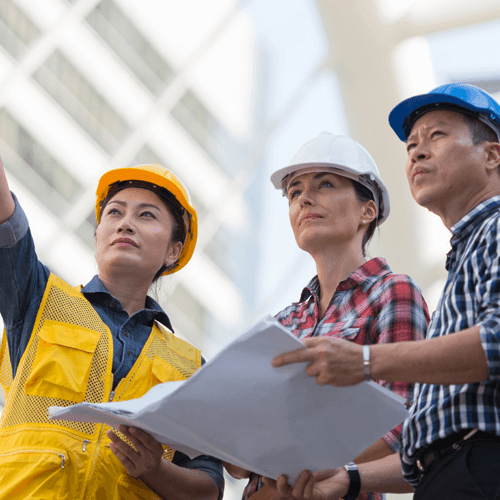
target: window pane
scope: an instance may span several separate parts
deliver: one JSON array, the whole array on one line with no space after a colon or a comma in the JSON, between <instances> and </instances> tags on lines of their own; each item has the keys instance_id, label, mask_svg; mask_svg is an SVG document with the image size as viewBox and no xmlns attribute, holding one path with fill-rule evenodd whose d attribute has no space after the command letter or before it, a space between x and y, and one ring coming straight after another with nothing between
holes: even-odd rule
<instances>
[{"instance_id":1,"label":"window pane","mask_svg":"<svg viewBox=\"0 0 500 500\"><path fill-rule=\"evenodd\" d=\"M129 130L127 124L76 69L60 51L55 51L39 69L33 74L33 78L49 93L51 97L63 107L90 135L104 150L111 154L118 148L127 135Z\"/></svg>"},{"instance_id":2,"label":"window pane","mask_svg":"<svg viewBox=\"0 0 500 500\"><path fill-rule=\"evenodd\" d=\"M155 95L159 95L173 73L172 69L168 64L149 43L120 9L111 0L104 0L86 17L87 21L99 35L115 52L144 85Z\"/></svg>"},{"instance_id":3,"label":"window pane","mask_svg":"<svg viewBox=\"0 0 500 500\"><path fill-rule=\"evenodd\" d=\"M10 55L19 60L25 51L26 47L32 43L40 33L38 29L24 13L10 0L0 0L0 43L7 51Z\"/></svg>"},{"instance_id":4,"label":"window pane","mask_svg":"<svg viewBox=\"0 0 500 500\"><path fill-rule=\"evenodd\" d=\"M61 165L19 124L12 117L6 110L2 109L0 113L0 141L2 145L2 153L6 168L55 214L60 215L67 207L70 200L75 196L79 194L82 188L81 184Z\"/></svg>"}]
</instances>

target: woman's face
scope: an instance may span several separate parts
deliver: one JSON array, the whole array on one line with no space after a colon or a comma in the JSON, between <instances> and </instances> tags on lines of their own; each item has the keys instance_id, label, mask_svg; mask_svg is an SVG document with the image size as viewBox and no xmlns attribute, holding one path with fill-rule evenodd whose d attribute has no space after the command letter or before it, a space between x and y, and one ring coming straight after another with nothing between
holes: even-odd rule
<instances>
[{"instance_id":1,"label":"woman's face","mask_svg":"<svg viewBox=\"0 0 500 500\"><path fill-rule=\"evenodd\" d=\"M297 244L300 248L313 254L318 251L323 251L330 245L353 245L361 251L361 244L363 235L369 224L376 216L376 208L373 201L360 202L357 197L352 182L347 178L328 172L310 172L293 177L288 186L289 214L291 224Z\"/></svg>"},{"instance_id":2,"label":"woman's face","mask_svg":"<svg viewBox=\"0 0 500 500\"><path fill-rule=\"evenodd\" d=\"M182 250L182 242L172 242L171 237L175 221L169 210L158 195L146 189L130 187L117 192L105 206L100 217L100 223L96 231L95 241L96 245L96 259L99 269L99 274L130 274L132 270L136 275L153 280L154 276L163 265L171 265L177 260Z\"/></svg>"}]
</instances>

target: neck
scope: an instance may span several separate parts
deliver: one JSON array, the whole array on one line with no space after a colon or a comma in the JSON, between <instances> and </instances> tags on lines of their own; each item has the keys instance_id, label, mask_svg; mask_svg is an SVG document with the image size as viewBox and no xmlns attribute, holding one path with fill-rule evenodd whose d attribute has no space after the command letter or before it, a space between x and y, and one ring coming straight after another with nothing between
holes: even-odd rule
<instances>
[{"instance_id":1,"label":"neck","mask_svg":"<svg viewBox=\"0 0 500 500\"><path fill-rule=\"evenodd\" d=\"M360 245L358 244L353 247L353 245L345 246L341 245L334 248L330 247L326 250L313 255L316 265L320 287L320 316L323 316L340 282L344 280L353 272L365 263L365 259L362 253Z\"/></svg>"},{"instance_id":2,"label":"neck","mask_svg":"<svg viewBox=\"0 0 500 500\"><path fill-rule=\"evenodd\" d=\"M465 197L461 197L454 203L450 203L441 207L429 208L429 210L439 216L447 229L451 230L451 228L472 210L484 201L494 196L500 195L500 188L494 189L488 187L480 192L474 193L467 193Z\"/></svg>"},{"instance_id":3,"label":"neck","mask_svg":"<svg viewBox=\"0 0 500 500\"><path fill-rule=\"evenodd\" d=\"M145 307L147 293L151 284L151 279L141 279L140 277L127 275L126 276L116 275L110 276L99 273L99 277L109 292L120 301L125 311L131 316Z\"/></svg>"}]
</instances>

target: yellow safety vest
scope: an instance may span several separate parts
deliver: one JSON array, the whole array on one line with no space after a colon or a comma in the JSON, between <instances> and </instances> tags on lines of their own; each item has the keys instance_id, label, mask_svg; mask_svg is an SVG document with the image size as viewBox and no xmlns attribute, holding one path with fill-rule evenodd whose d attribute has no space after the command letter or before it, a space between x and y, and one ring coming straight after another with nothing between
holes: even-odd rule
<instances>
[{"instance_id":1,"label":"yellow safety vest","mask_svg":"<svg viewBox=\"0 0 500 500\"><path fill-rule=\"evenodd\" d=\"M5 334L0 353L0 378L6 397L6 403L0 421L0 499L100 499L104 500L132 499L155 499L160 498L140 480L132 478L110 450L107 425L75 422L48 421L47 410L49 406L68 406L84 401L95 403L124 400L140 397L156 384L168 381L183 380L192 375L201 365L201 353L189 344L155 325L140 355L127 376L120 381L113 394L112 389L112 339L111 332L81 292L81 287L72 288L59 278L51 274L40 306L30 340L13 380ZM174 451L167 448L163 457L172 460Z\"/></svg>"}]
</instances>

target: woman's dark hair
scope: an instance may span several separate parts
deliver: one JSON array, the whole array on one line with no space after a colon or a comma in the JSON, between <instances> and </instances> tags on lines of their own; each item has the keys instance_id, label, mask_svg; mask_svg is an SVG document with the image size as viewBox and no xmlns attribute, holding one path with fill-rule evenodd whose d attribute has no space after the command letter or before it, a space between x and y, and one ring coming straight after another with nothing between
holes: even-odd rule
<instances>
[{"instance_id":1,"label":"woman's dark hair","mask_svg":"<svg viewBox=\"0 0 500 500\"><path fill-rule=\"evenodd\" d=\"M355 192L357 199L361 202L365 202L370 200L374 201L374 197L372 192L367 188L358 182L350 179L354 187ZM362 249L363 257L366 257L366 247L372 238L374 234L375 230L377 226L377 218L375 218L369 225L363 237L362 244Z\"/></svg>"},{"instance_id":2,"label":"woman's dark hair","mask_svg":"<svg viewBox=\"0 0 500 500\"><path fill-rule=\"evenodd\" d=\"M173 243L178 242L184 243L185 237L184 222L181 215L175 210L162 198L162 200L169 211L173 218L173 225L171 237L171 240ZM165 271L170 270L174 268L178 265L179 261L178 259L174 263L169 266L163 265L154 276L152 283L155 283L162 275Z\"/></svg>"}]
</instances>

